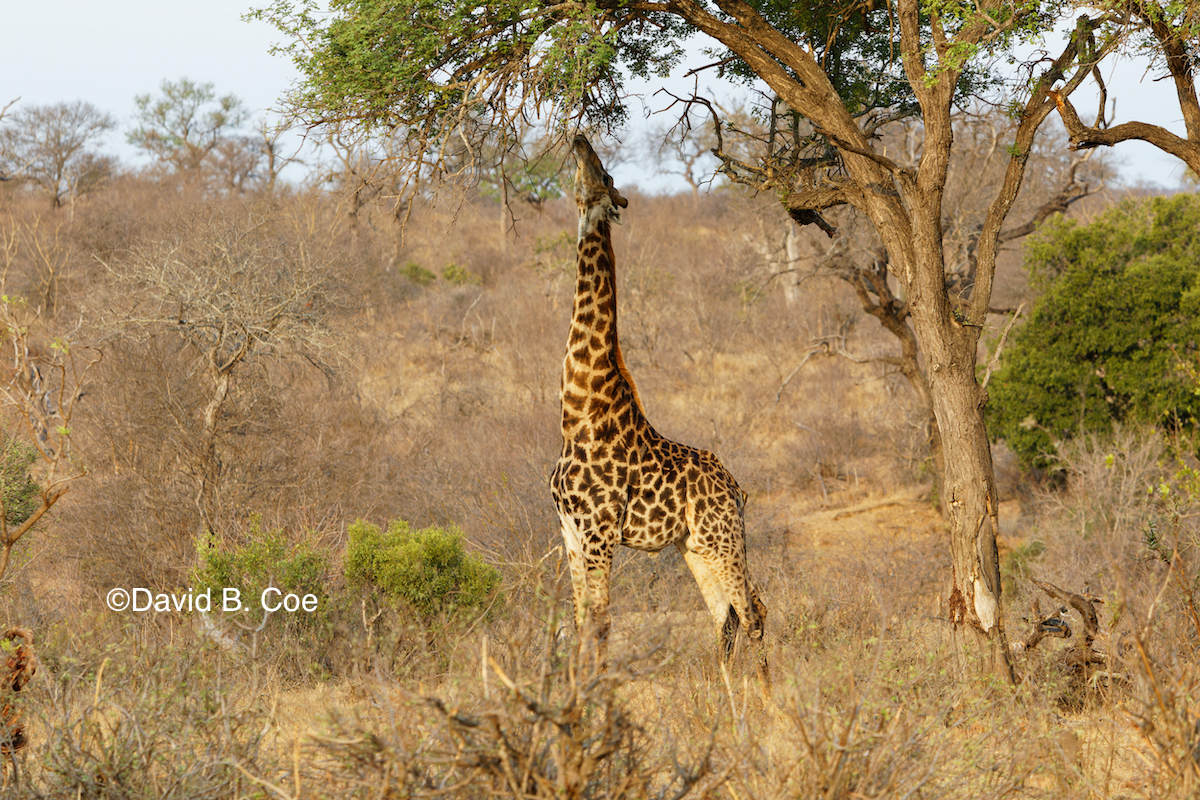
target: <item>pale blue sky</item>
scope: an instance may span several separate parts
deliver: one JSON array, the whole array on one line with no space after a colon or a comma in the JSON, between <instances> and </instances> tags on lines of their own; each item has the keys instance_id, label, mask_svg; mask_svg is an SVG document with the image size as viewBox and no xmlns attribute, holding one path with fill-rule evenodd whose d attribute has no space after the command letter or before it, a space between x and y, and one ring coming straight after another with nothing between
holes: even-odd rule
<instances>
[{"instance_id":1,"label":"pale blue sky","mask_svg":"<svg viewBox=\"0 0 1200 800\"><path fill-rule=\"evenodd\" d=\"M281 39L274 29L263 23L241 21L252 0L205 0L191 3L178 0L0 0L7 37L0 51L0 105L20 96L22 104L37 105L82 99L117 117L122 131L113 138L112 149L125 161L133 160L133 152L123 145L124 131L131 127L136 94L156 94L163 80L176 81L185 77L197 82L212 82L218 95L235 93L257 117L264 116L297 77L288 58L269 55L270 46Z\"/></svg>"},{"instance_id":2,"label":"pale blue sky","mask_svg":"<svg viewBox=\"0 0 1200 800\"><path fill-rule=\"evenodd\" d=\"M288 59L267 52L281 36L267 24L241 21L254 0L205 0L201 3L172 0L40 0L0 0L6 35L0 54L0 105L20 96L22 104L42 104L83 99L118 117L123 132L113 136L110 149L126 161L134 161L133 151L124 144L124 130L130 128L135 94L156 93L161 82L186 77L198 82L212 82L218 94L235 93L258 116L265 115L298 76ZM1117 97L1117 122L1139 119L1163 124L1183 134L1177 105L1169 81L1153 82L1140 67L1128 63L1104 70L1111 79L1109 97ZM1178 162L1141 143L1125 143L1114 150L1126 162L1125 179L1175 187L1183 170ZM1085 100L1082 92L1076 95L1077 107L1091 113L1095 100ZM666 102L649 96L654 87L645 87L649 107L661 108ZM646 179L646 171L629 168L625 180ZM691 80L673 82L679 92L691 87Z\"/></svg>"},{"instance_id":3,"label":"pale blue sky","mask_svg":"<svg viewBox=\"0 0 1200 800\"><path fill-rule=\"evenodd\" d=\"M199 82L213 81L219 94L236 93L251 108L260 112L271 106L296 76L288 59L268 54L271 44L280 38L267 24L242 22L241 17L249 8L248 0L205 0L199 3L174 0L119 0L115 2L72 0L37 2L3 0L6 43L0 51L0 97L5 102L20 95L23 103L39 104L82 99L125 119L133 114L135 94L154 93L163 81L187 77Z\"/></svg>"}]
</instances>

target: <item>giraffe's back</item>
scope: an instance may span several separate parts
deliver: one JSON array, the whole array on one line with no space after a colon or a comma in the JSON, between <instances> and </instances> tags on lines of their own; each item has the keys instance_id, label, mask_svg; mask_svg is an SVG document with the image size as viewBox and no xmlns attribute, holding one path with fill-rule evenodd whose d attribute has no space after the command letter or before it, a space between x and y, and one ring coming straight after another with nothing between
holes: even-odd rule
<instances>
[{"instance_id":1,"label":"giraffe's back","mask_svg":"<svg viewBox=\"0 0 1200 800\"><path fill-rule=\"evenodd\" d=\"M647 439L637 484L631 487L628 509L622 528L622 544L638 549L655 551L688 538L689 533L705 538L721 535L740 536L744 494L733 477L712 453L672 441L651 430Z\"/></svg>"}]
</instances>

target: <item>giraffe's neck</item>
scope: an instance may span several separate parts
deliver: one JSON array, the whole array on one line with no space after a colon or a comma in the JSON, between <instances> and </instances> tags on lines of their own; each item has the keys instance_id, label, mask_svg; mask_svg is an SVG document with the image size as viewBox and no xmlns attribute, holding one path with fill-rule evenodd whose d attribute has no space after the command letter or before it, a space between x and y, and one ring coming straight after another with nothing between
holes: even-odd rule
<instances>
[{"instance_id":1,"label":"giraffe's neck","mask_svg":"<svg viewBox=\"0 0 1200 800\"><path fill-rule=\"evenodd\" d=\"M600 416L612 405L631 400L640 417L642 411L636 388L624 364L618 337L616 286L610 224L605 220L580 235L578 243L577 280L571 326L567 345L562 384L563 425L565 432Z\"/></svg>"}]
</instances>

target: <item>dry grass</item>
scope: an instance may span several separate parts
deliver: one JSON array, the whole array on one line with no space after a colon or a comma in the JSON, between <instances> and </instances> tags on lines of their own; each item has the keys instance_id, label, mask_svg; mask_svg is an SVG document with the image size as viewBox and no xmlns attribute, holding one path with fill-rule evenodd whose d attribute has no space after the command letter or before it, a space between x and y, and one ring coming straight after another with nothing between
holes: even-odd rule
<instances>
[{"instance_id":1,"label":"dry grass","mask_svg":"<svg viewBox=\"0 0 1200 800\"><path fill-rule=\"evenodd\" d=\"M776 686L771 705L763 706L745 663L723 672L712 664L711 633L684 614L622 615L617 627L638 629L628 643L614 642L609 669L600 673L560 635L566 599L544 584L539 602L458 643L453 669L424 679L398 681L367 673L333 682L289 685L253 658L223 653L184 625L168 643L159 629L137 629L112 618L94 620L90 636L64 632L42 644L47 673L27 699L33 738L21 761L23 785L40 796L55 797L681 797L760 798L787 797L1180 797L1194 788L1193 739L1172 727L1169 716L1151 711L1154 728L1135 722L1144 709L1133 691L1108 694L1079 712L1056 705L1053 681L986 688L956 683L950 673L951 652L939 621L917 615L888 626L886 612L900 583L876 578L870 601L828 629L776 636L772 649ZM813 581L843 572L812 564L808 574ZM1182 703L1197 700L1193 686L1176 686Z\"/></svg>"}]
</instances>

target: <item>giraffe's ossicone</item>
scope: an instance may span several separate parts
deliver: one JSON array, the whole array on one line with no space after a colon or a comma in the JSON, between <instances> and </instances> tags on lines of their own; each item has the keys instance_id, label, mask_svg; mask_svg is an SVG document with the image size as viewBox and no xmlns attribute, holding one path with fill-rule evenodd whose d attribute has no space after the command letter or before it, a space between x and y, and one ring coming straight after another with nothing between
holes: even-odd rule
<instances>
[{"instance_id":1,"label":"giraffe's ossicone","mask_svg":"<svg viewBox=\"0 0 1200 800\"><path fill-rule=\"evenodd\" d=\"M575 195L579 213L577 283L561 383L563 448L550 482L571 571L576 624L580 637L595 636L602 661L609 629L609 579L614 552L618 544L652 553L675 544L695 577L721 637L721 657L730 656L740 624L757 650L759 676L768 682L763 638L765 610L749 578L743 518L746 494L713 454L668 440L651 427L621 353L618 337L616 288L611 228L629 202L620 194L586 138L576 136L572 148L576 160Z\"/></svg>"}]
</instances>

